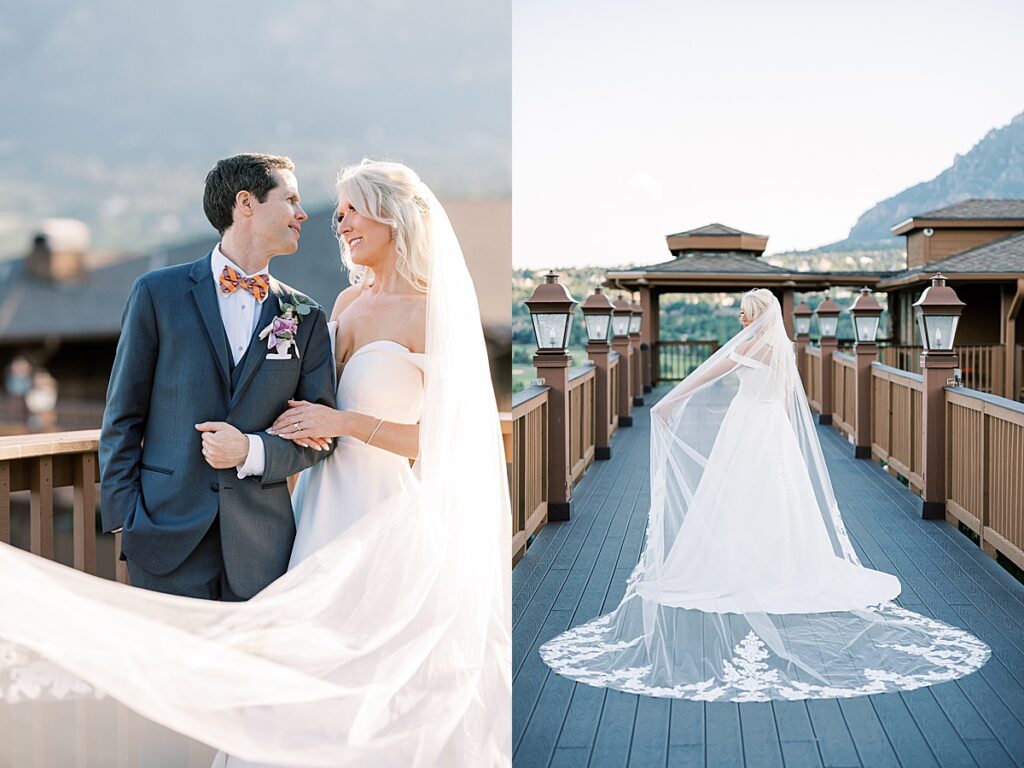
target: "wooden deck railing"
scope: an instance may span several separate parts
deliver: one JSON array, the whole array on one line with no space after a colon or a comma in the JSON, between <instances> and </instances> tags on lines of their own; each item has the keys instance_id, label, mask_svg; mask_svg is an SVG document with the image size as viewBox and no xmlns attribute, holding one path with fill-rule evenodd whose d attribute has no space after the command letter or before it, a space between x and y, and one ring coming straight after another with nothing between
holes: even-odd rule
<instances>
[{"instance_id":1,"label":"wooden deck railing","mask_svg":"<svg viewBox=\"0 0 1024 768\"><path fill-rule=\"evenodd\" d=\"M595 452L595 429L596 407L595 397L596 375L596 366L591 364L571 370L569 378L569 415L570 461L572 484L576 484L594 460Z\"/></svg>"},{"instance_id":2,"label":"wooden deck railing","mask_svg":"<svg viewBox=\"0 0 1024 768\"><path fill-rule=\"evenodd\" d=\"M872 455L887 464L891 472L898 473L907 479L912 489L919 493L924 484L921 473L922 462L921 439L923 425L922 402L923 381L922 376L878 363L872 363Z\"/></svg>"},{"instance_id":3,"label":"wooden deck railing","mask_svg":"<svg viewBox=\"0 0 1024 768\"><path fill-rule=\"evenodd\" d=\"M512 549L513 563L518 562L525 552L530 537L546 522L548 485L548 425L549 387L535 386L513 396L512 411L503 417L506 431L511 435L508 459L511 465L510 489L512 521Z\"/></svg>"},{"instance_id":4,"label":"wooden deck railing","mask_svg":"<svg viewBox=\"0 0 1024 768\"><path fill-rule=\"evenodd\" d=\"M1010 393L1005 393L1004 373L1005 355L1004 346L1000 344L976 344L974 345L956 345L954 349L959 359L963 386L978 391L1002 396ZM885 344L880 346L878 359L883 364L913 373L920 373L920 359L923 348L919 345L899 345Z\"/></svg>"},{"instance_id":5,"label":"wooden deck railing","mask_svg":"<svg viewBox=\"0 0 1024 768\"><path fill-rule=\"evenodd\" d=\"M820 412L822 399L821 351L820 347L808 345L807 350L807 378L808 382L807 393L808 401L811 407Z\"/></svg>"},{"instance_id":6,"label":"wooden deck railing","mask_svg":"<svg viewBox=\"0 0 1024 768\"><path fill-rule=\"evenodd\" d=\"M29 521L29 551L50 560L55 560L54 488L73 487L72 529L72 564L75 569L97 575L97 550L98 458L99 430L0 437L0 542L11 543L11 494L28 490L30 498ZM123 563L119 561L120 543L118 535L114 548L114 567L101 570L116 574L119 581L127 581L127 573Z\"/></svg>"},{"instance_id":7,"label":"wooden deck railing","mask_svg":"<svg viewBox=\"0 0 1024 768\"><path fill-rule=\"evenodd\" d=\"M719 346L718 340L659 341L654 344L658 362L659 381L680 381L718 350Z\"/></svg>"},{"instance_id":8,"label":"wooden deck railing","mask_svg":"<svg viewBox=\"0 0 1024 768\"><path fill-rule=\"evenodd\" d=\"M947 519L961 522L980 536L980 546L991 556L999 552L1020 568L1024 568L1024 405L1010 400L960 388L946 388L947 439Z\"/></svg>"},{"instance_id":9,"label":"wooden deck railing","mask_svg":"<svg viewBox=\"0 0 1024 768\"><path fill-rule=\"evenodd\" d=\"M845 435L849 436L855 432L856 406L856 393L855 389L856 377L856 359L851 355L835 351L832 356L833 373L832 377L833 397L833 424Z\"/></svg>"}]
</instances>

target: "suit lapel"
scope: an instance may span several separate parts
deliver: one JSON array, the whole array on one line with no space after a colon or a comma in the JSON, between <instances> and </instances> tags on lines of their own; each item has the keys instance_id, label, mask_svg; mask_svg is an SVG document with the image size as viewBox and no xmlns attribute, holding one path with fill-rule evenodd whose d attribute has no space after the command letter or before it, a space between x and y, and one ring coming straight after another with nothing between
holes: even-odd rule
<instances>
[{"instance_id":1,"label":"suit lapel","mask_svg":"<svg viewBox=\"0 0 1024 768\"><path fill-rule=\"evenodd\" d=\"M214 282L212 278L211 253L193 263L190 275L195 284L190 291L191 296L204 327L206 337L215 360L217 369L226 390L230 392L229 353Z\"/></svg>"},{"instance_id":2,"label":"suit lapel","mask_svg":"<svg viewBox=\"0 0 1024 768\"><path fill-rule=\"evenodd\" d=\"M229 404L229 411L233 409L255 373L263 363L268 351L264 342L258 339L259 334L280 312L279 301L282 291L279 283L271 277L270 282L270 293L262 305L260 317L257 324L245 355L237 364L241 369L237 374L237 382L234 387Z\"/></svg>"}]
</instances>

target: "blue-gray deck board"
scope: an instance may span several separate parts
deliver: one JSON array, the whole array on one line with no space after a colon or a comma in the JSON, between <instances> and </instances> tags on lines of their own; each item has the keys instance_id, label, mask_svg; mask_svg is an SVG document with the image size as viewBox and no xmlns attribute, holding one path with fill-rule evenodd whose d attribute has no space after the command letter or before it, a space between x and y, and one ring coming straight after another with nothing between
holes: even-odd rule
<instances>
[{"instance_id":1,"label":"blue-gray deck board","mask_svg":"<svg viewBox=\"0 0 1024 768\"><path fill-rule=\"evenodd\" d=\"M648 504L648 408L634 409L634 426L620 430L613 439L611 461L596 462L573 492L571 521L546 525L513 573L513 739L515 768L554 766L955 766L1024 766L1024 587L950 525L920 519L920 500L873 462L853 460L851 446L831 427L819 427L819 434L849 534L863 563L897 575L904 585L899 604L972 631L992 647L993 657L980 672L960 680L914 691L851 699L737 704L648 698L577 684L550 672L538 656L539 645L556 634L615 607L642 546ZM666 389L647 396L648 407Z\"/></svg>"}]
</instances>

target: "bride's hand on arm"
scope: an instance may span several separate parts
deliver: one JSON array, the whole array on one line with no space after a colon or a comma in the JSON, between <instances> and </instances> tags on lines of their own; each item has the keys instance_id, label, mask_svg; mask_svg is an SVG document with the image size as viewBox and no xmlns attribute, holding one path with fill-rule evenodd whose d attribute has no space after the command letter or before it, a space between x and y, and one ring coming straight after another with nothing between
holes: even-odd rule
<instances>
[{"instance_id":1,"label":"bride's hand on arm","mask_svg":"<svg viewBox=\"0 0 1024 768\"><path fill-rule=\"evenodd\" d=\"M289 408L280 415L266 432L294 442L305 447L312 447L318 450L328 450L331 439L345 433L341 429L341 412L324 405L300 401L289 400Z\"/></svg>"},{"instance_id":2,"label":"bride's hand on arm","mask_svg":"<svg viewBox=\"0 0 1024 768\"><path fill-rule=\"evenodd\" d=\"M419 424L403 424L381 420L376 417L352 411L341 411L303 401L289 401L289 408L274 422L269 431L281 437L299 442L303 440L328 440L335 437L350 436L384 450L412 459L419 455Z\"/></svg>"}]
</instances>

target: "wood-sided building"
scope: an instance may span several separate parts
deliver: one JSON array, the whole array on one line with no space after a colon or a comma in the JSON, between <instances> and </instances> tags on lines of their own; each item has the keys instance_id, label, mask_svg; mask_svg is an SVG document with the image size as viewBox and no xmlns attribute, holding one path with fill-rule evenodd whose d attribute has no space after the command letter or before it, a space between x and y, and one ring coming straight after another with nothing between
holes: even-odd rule
<instances>
[{"instance_id":1,"label":"wood-sided building","mask_svg":"<svg viewBox=\"0 0 1024 768\"><path fill-rule=\"evenodd\" d=\"M891 330L894 343L914 350L920 343L913 307L934 274L941 272L966 305L957 330L957 346L961 351L961 365L979 374L974 378L988 391L1014 399L1022 398L1022 345L1024 332L1024 200L988 199L972 199L916 215L893 227L892 233L906 237L907 269L887 276L878 282L878 290L888 293ZM916 354L910 354L907 362L912 369Z\"/></svg>"}]
</instances>

